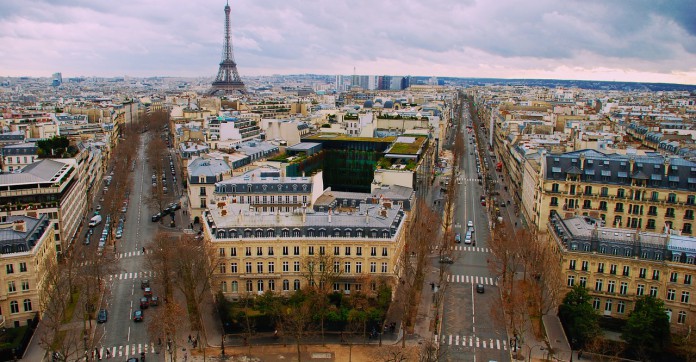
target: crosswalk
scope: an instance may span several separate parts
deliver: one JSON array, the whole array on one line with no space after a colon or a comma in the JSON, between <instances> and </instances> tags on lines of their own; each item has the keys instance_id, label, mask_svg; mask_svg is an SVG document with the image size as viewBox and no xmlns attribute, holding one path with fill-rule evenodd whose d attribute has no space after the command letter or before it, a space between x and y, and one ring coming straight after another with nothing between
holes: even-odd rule
<instances>
[{"instance_id":1,"label":"crosswalk","mask_svg":"<svg viewBox=\"0 0 696 362\"><path fill-rule=\"evenodd\" d=\"M102 347L97 349L99 352L99 356L103 359L107 359L107 356L111 357L128 357L132 355L138 356L142 353L148 354L155 353L155 343L146 344L148 343L142 344L131 344L109 347ZM110 353L107 355L107 349Z\"/></svg>"},{"instance_id":2,"label":"crosswalk","mask_svg":"<svg viewBox=\"0 0 696 362\"><path fill-rule=\"evenodd\" d=\"M124 280L140 278L144 278L153 277L157 274L156 273L152 271L142 271L140 272L126 272L117 274L113 274L109 276L109 281Z\"/></svg>"},{"instance_id":3,"label":"crosswalk","mask_svg":"<svg viewBox=\"0 0 696 362\"><path fill-rule=\"evenodd\" d=\"M483 247L465 246L461 245L457 245L452 247L452 250L456 251L460 251L477 252L489 253L492 252L490 248Z\"/></svg>"},{"instance_id":4,"label":"crosswalk","mask_svg":"<svg viewBox=\"0 0 696 362\"><path fill-rule=\"evenodd\" d=\"M456 283L468 283L490 285L494 286L497 285L497 281L492 277L473 276L467 275L447 275L447 282Z\"/></svg>"},{"instance_id":5,"label":"crosswalk","mask_svg":"<svg viewBox=\"0 0 696 362\"><path fill-rule=\"evenodd\" d=\"M133 257L143 255L143 254L142 250L135 250L137 251L125 252L118 253L117 252L116 257L120 259L122 258ZM146 250L145 254L149 254L153 252L150 250Z\"/></svg>"},{"instance_id":6,"label":"crosswalk","mask_svg":"<svg viewBox=\"0 0 696 362\"><path fill-rule=\"evenodd\" d=\"M508 347L505 340L489 338L481 338L470 335L453 335L449 335L435 336L435 342L442 345L456 346L481 348L486 349L507 350Z\"/></svg>"},{"instance_id":7,"label":"crosswalk","mask_svg":"<svg viewBox=\"0 0 696 362\"><path fill-rule=\"evenodd\" d=\"M477 252L490 253L492 249L489 249L491 248L460 245L450 246L450 250L457 251ZM439 245L435 245L433 249L438 250L439 249Z\"/></svg>"}]
</instances>

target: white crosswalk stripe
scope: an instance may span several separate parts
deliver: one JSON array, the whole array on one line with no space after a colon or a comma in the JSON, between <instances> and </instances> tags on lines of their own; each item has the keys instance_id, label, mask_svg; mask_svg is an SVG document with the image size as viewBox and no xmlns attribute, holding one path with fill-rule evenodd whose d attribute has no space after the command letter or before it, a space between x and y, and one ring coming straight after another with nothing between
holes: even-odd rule
<instances>
[{"instance_id":1,"label":"white crosswalk stripe","mask_svg":"<svg viewBox=\"0 0 696 362\"><path fill-rule=\"evenodd\" d=\"M117 253L116 256L118 259L125 258L139 256L144 254L148 254L152 253L152 251L147 249L145 253L142 252L142 250L137 250L135 251L125 252Z\"/></svg>"},{"instance_id":2,"label":"white crosswalk stripe","mask_svg":"<svg viewBox=\"0 0 696 362\"><path fill-rule=\"evenodd\" d=\"M468 283L490 285L494 286L497 285L497 281L492 277L475 276L465 275L461 275L455 274L457 275L447 275L447 282L456 283Z\"/></svg>"},{"instance_id":3,"label":"white crosswalk stripe","mask_svg":"<svg viewBox=\"0 0 696 362\"><path fill-rule=\"evenodd\" d=\"M465 246L460 245L452 246L452 250L456 251L477 252L489 253L491 252L490 248L483 247Z\"/></svg>"},{"instance_id":4,"label":"white crosswalk stripe","mask_svg":"<svg viewBox=\"0 0 696 362\"><path fill-rule=\"evenodd\" d=\"M451 335L437 337L437 334L434 338L435 342L443 345L447 345L467 347L472 347L488 349L503 350L507 350L506 340L503 340L490 338L488 339L479 339L479 337L468 335Z\"/></svg>"},{"instance_id":5,"label":"white crosswalk stripe","mask_svg":"<svg viewBox=\"0 0 696 362\"><path fill-rule=\"evenodd\" d=\"M142 271L140 272L126 272L117 274L113 274L109 276L109 281L120 280L124 280L142 278L153 277L157 274L151 271Z\"/></svg>"},{"instance_id":6,"label":"white crosswalk stripe","mask_svg":"<svg viewBox=\"0 0 696 362\"><path fill-rule=\"evenodd\" d=\"M108 350L110 354L110 357L127 357L133 355L137 356L142 353L149 354L155 353L155 347L154 343L144 344L129 344L117 346L109 347L103 347L99 349L100 354L103 360L107 357L106 351Z\"/></svg>"}]
</instances>

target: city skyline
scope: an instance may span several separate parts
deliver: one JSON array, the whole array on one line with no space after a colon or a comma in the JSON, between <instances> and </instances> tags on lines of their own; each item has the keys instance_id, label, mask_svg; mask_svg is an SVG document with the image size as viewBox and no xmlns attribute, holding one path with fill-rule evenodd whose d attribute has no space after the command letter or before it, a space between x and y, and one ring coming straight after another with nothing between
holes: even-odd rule
<instances>
[{"instance_id":1,"label":"city skyline","mask_svg":"<svg viewBox=\"0 0 696 362\"><path fill-rule=\"evenodd\" d=\"M523 2L440 1L423 4L414 1L398 2L329 2L236 0L230 2L233 46L240 76L307 73L331 74L374 74L469 77L571 79L696 84L696 25L689 16L696 12L696 4L688 1L640 1L629 4L618 1L563 2L545 1ZM48 77L55 72L62 72L64 76L215 76L222 51L225 0L195 2L153 0L142 4L130 1L108 4L78 0L46 1L36 0L0 4L0 37L4 45L0 52L0 76L27 76Z\"/></svg>"}]
</instances>

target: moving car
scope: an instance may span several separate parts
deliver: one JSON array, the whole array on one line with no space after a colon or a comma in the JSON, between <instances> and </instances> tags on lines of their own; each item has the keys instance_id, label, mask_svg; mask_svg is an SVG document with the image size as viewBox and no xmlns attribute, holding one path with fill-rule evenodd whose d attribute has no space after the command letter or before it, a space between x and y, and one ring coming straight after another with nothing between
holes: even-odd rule
<instances>
[{"instance_id":1,"label":"moving car","mask_svg":"<svg viewBox=\"0 0 696 362\"><path fill-rule=\"evenodd\" d=\"M143 309L147 309L149 305L149 302L147 297L144 297L140 298L140 308Z\"/></svg>"},{"instance_id":2,"label":"moving car","mask_svg":"<svg viewBox=\"0 0 696 362\"><path fill-rule=\"evenodd\" d=\"M144 287L144 296L147 297L151 297L152 295L152 291L150 287L146 287L145 289Z\"/></svg>"},{"instance_id":3,"label":"moving car","mask_svg":"<svg viewBox=\"0 0 696 362\"><path fill-rule=\"evenodd\" d=\"M473 234L471 230L468 230L466 233L465 239L464 243L467 244L471 244L473 240Z\"/></svg>"},{"instance_id":4,"label":"moving car","mask_svg":"<svg viewBox=\"0 0 696 362\"><path fill-rule=\"evenodd\" d=\"M107 322L108 318L108 314L107 310L103 309L100 309L97 316L97 323L103 323Z\"/></svg>"},{"instance_id":5,"label":"moving car","mask_svg":"<svg viewBox=\"0 0 696 362\"><path fill-rule=\"evenodd\" d=\"M467 224L467 227L471 228L472 226L473 228L473 221L469 220Z\"/></svg>"},{"instance_id":6,"label":"moving car","mask_svg":"<svg viewBox=\"0 0 696 362\"><path fill-rule=\"evenodd\" d=\"M142 280L141 281L141 289L149 288L150 286L150 284L149 279L144 279Z\"/></svg>"},{"instance_id":7,"label":"moving car","mask_svg":"<svg viewBox=\"0 0 696 362\"><path fill-rule=\"evenodd\" d=\"M485 289L484 290L484 285L482 284L478 284L477 283L476 288L477 293L484 293Z\"/></svg>"},{"instance_id":8,"label":"moving car","mask_svg":"<svg viewBox=\"0 0 696 362\"><path fill-rule=\"evenodd\" d=\"M455 242L457 243L461 243L461 233L456 233L455 236Z\"/></svg>"},{"instance_id":9,"label":"moving car","mask_svg":"<svg viewBox=\"0 0 696 362\"><path fill-rule=\"evenodd\" d=\"M141 310L137 310L133 312L133 321L138 322L144 321L143 320L143 311Z\"/></svg>"},{"instance_id":10,"label":"moving car","mask_svg":"<svg viewBox=\"0 0 696 362\"><path fill-rule=\"evenodd\" d=\"M162 216L162 214L160 213L156 213L158 214L154 214L151 218L151 221L154 222L156 222L160 220Z\"/></svg>"}]
</instances>

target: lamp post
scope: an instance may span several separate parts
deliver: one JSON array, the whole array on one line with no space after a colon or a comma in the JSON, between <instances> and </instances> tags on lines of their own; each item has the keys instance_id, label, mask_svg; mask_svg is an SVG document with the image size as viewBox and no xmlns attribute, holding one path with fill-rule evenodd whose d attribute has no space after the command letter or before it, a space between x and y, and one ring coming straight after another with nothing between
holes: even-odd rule
<instances>
[{"instance_id":1,"label":"lamp post","mask_svg":"<svg viewBox=\"0 0 696 362\"><path fill-rule=\"evenodd\" d=\"M529 346L528 357L527 361L531 361L531 353L535 347L539 347L540 352L541 351L544 351L544 347L541 345L535 345L530 347Z\"/></svg>"}]
</instances>

